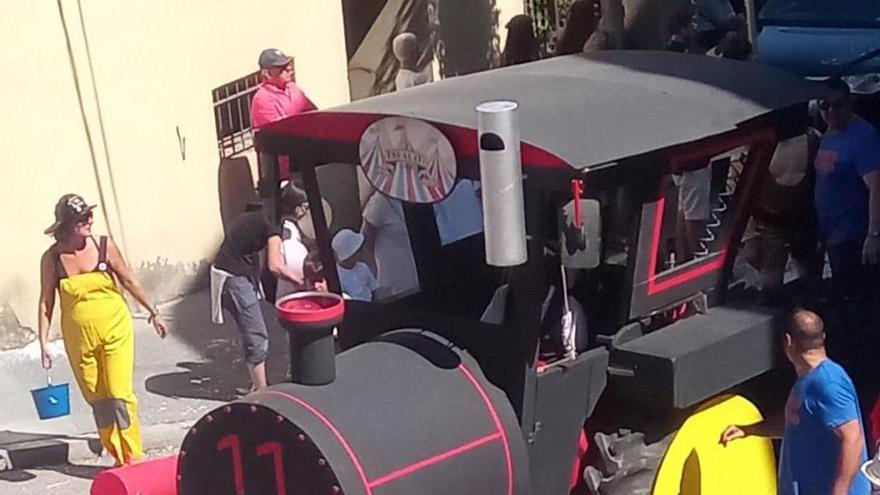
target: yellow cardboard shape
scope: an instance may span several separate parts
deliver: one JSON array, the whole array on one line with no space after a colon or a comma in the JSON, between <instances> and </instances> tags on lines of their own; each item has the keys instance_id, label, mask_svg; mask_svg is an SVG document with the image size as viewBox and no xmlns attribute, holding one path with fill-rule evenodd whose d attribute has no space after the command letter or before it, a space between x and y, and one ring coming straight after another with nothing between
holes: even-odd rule
<instances>
[{"instance_id":1,"label":"yellow cardboard shape","mask_svg":"<svg viewBox=\"0 0 880 495\"><path fill-rule=\"evenodd\" d=\"M688 418L673 439L661 463L655 479L652 495L776 495L776 463L771 439L750 437L733 441L724 446L720 444L721 433L730 424L744 425L756 423L762 420L762 415L754 405L740 396L730 395L715 398L702 405L693 415Z\"/></svg>"}]
</instances>

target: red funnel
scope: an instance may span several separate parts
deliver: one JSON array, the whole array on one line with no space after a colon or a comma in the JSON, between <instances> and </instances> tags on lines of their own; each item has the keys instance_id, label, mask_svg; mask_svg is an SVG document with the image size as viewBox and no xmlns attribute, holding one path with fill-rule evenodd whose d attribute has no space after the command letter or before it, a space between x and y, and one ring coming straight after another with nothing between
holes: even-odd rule
<instances>
[{"instance_id":1,"label":"red funnel","mask_svg":"<svg viewBox=\"0 0 880 495\"><path fill-rule=\"evenodd\" d=\"M139 494L162 495L177 495L177 473L178 455L143 462L127 466L106 470L97 475L92 484L90 491L91 495L134 495Z\"/></svg>"},{"instance_id":2,"label":"red funnel","mask_svg":"<svg viewBox=\"0 0 880 495\"><path fill-rule=\"evenodd\" d=\"M325 385L335 380L335 348L332 329L343 320L345 305L343 298L337 294L326 292L298 292L282 298L275 304L279 321L288 332L290 349L291 377L293 382L305 385Z\"/></svg>"},{"instance_id":3,"label":"red funnel","mask_svg":"<svg viewBox=\"0 0 880 495\"><path fill-rule=\"evenodd\" d=\"M276 304L278 318L288 329L302 325L313 326L331 327L341 322L344 312L344 299L335 293L323 292L298 292L282 298Z\"/></svg>"}]
</instances>

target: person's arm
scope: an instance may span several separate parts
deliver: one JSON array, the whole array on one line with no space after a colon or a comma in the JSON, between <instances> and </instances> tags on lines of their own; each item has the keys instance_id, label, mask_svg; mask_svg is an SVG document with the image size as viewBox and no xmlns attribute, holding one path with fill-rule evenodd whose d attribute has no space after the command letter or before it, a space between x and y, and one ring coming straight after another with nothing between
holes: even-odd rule
<instances>
[{"instance_id":1,"label":"person's arm","mask_svg":"<svg viewBox=\"0 0 880 495\"><path fill-rule=\"evenodd\" d=\"M865 174L863 179L869 190L869 229L863 246L862 259L863 264L870 265L875 265L880 263L880 236L874 235L876 233L880 233L880 170Z\"/></svg>"},{"instance_id":2,"label":"person's arm","mask_svg":"<svg viewBox=\"0 0 880 495\"><path fill-rule=\"evenodd\" d=\"M55 272L54 267L55 260L53 251L50 249L43 254L40 265L40 279L41 283L39 300L38 301L38 336L41 352L43 368L48 369L52 367L52 358L47 348L48 335L55 303L55 292L58 282Z\"/></svg>"},{"instance_id":3,"label":"person's arm","mask_svg":"<svg viewBox=\"0 0 880 495\"><path fill-rule=\"evenodd\" d=\"M375 256L375 246L379 228L378 224L381 216L378 205L381 200L378 196L380 192L375 192L366 203L362 212L363 221L360 231L364 238L363 246L364 260L373 274L377 273L377 266Z\"/></svg>"},{"instance_id":4,"label":"person's arm","mask_svg":"<svg viewBox=\"0 0 880 495\"><path fill-rule=\"evenodd\" d=\"M296 113L300 113L304 112L313 111L318 108L299 86L294 83L291 83L293 89L296 93L297 98Z\"/></svg>"},{"instance_id":5,"label":"person's arm","mask_svg":"<svg viewBox=\"0 0 880 495\"><path fill-rule=\"evenodd\" d=\"M369 266L364 263L363 268L365 280L367 286L371 294L371 299L373 302L377 302L381 299L383 295L381 290L379 290L378 282L373 273L370 269Z\"/></svg>"},{"instance_id":6,"label":"person's arm","mask_svg":"<svg viewBox=\"0 0 880 495\"><path fill-rule=\"evenodd\" d=\"M145 291L138 281L134 277L126 261L112 239L107 238L107 259L110 267L124 289L131 294L140 305L149 312L148 323L152 324L156 332L160 338L165 338L168 330L160 317L158 309L150 303Z\"/></svg>"},{"instance_id":7,"label":"person's arm","mask_svg":"<svg viewBox=\"0 0 880 495\"><path fill-rule=\"evenodd\" d=\"M297 284L301 284L304 282L303 278L287 266L282 255L281 250L282 238L278 235L273 235L268 238L267 251L267 262L269 271L278 278Z\"/></svg>"},{"instance_id":8,"label":"person's arm","mask_svg":"<svg viewBox=\"0 0 880 495\"><path fill-rule=\"evenodd\" d=\"M835 434L840 441L840 452L837 467L837 471L834 482L832 495L847 495L851 485L859 469L861 461L861 453L864 447L864 439L862 434L860 421L857 419L853 419L833 429Z\"/></svg>"},{"instance_id":9,"label":"person's arm","mask_svg":"<svg viewBox=\"0 0 880 495\"><path fill-rule=\"evenodd\" d=\"M303 93L305 100L306 103L304 111L313 111L318 109L318 108L315 104L308 96Z\"/></svg>"},{"instance_id":10,"label":"person's arm","mask_svg":"<svg viewBox=\"0 0 880 495\"><path fill-rule=\"evenodd\" d=\"M750 436L754 436L768 438L781 438L784 428L784 418L781 414L777 414L761 421L750 425L730 425L723 431L719 442L726 447L728 443L734 440Z\"/></svg>"}]
</instances>

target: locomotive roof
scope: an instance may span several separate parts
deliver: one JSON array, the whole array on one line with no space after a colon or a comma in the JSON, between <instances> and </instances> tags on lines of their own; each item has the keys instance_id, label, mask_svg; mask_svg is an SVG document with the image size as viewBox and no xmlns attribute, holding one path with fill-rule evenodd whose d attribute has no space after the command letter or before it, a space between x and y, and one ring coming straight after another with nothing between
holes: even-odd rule
<instances>
[{"instance_id":1,"label":"locomotive roof","mask_svg":"<svg viewBox=\"0 0 880 495\"><path fill-rule=\"evenodd\" d=\"M298 115L264 127L262 133L269 137L293 136L356 143L367 126L384 116L406 116L438 124L449 135L458 153L476 155L477 104L488 100L503 99L517 101L521 141L527 146L552 159L579 169L632 157L728 132L749 121L821 96L824 88L794 75L754 62L744 62L699 55L649 51L608 51L566 56L442 80L431 84L365 99L338 107Z\"/></svg>"}]
</instances>

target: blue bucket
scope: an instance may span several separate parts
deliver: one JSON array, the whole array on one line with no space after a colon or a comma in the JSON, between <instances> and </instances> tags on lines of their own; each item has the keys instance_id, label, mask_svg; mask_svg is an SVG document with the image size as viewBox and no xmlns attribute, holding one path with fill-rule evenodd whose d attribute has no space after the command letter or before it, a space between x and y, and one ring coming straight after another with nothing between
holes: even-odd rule
<instances>
[{"instance_id":1,"label":"blue bucket","mask_svg":"<svg viewBox=\"0 0 880 495\"><path fill-rule=\"evenodd\" d=\"M43 388L30 390L40 419L45 420L69 415L70 411L69 390L68 383L56 385L50 385Z\"/></svg>"}]
</instances>

